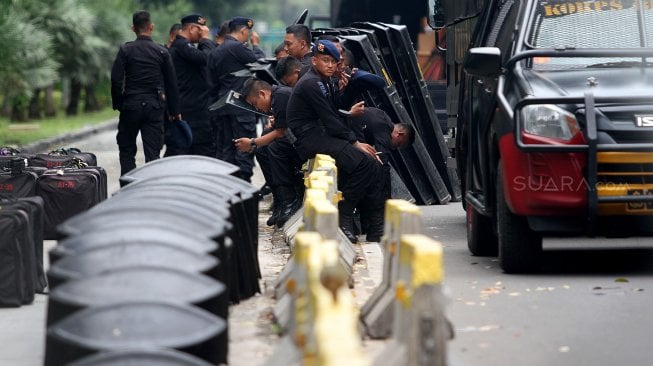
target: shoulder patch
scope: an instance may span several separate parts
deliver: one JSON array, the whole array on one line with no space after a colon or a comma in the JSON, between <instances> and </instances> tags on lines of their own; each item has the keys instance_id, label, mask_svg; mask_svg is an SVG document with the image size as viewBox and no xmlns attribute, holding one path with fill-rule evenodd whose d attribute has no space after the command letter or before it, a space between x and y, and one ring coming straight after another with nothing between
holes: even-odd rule
<instances>
[{"instance_id":1,"label":"shoulder patch","mask_svg":"<svg viewBox=\"0 0 653 366\"><path fill-rule=\"evenodd\" d=\"M318 81L317 83L324 96L328 98L329 96L329 95L328 91L326 87L322 81Z\"/></svg>"}]
</instances>

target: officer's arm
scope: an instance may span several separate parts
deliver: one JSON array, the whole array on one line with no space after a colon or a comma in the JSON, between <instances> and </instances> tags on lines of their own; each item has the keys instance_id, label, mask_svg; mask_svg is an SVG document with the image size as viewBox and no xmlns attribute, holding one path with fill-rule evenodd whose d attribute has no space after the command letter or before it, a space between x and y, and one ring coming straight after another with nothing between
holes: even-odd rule
<instances>
[{"instance_id":1,"label":"officer's arm","mask_svg":"<svg viewBox=\"0 0 653 366\"><path fill-rule=\"evenodd\" d=\"M167 105L168 111L171 116L178 116L180 113L179 103L180 99L179 94L176 73L172 61L171 57L169 53L164 51L163 54L164 58L163 67L162 67L167 98Z\"/></svg>"},{"instance_id":2,"label":"officer's arm","mask_svg":"<svg viewBox=\"0 0 653 366\"><path fill-rule=\"evenodd\" d=\"M123 94L125 66L125 55L121 46L114 61L111 72L111 86L112 106L114 110L121 110L123 102Z\"/></svg>"},{"instance_id":3,"label":"officer's arm","mask_svg":"<svg viewBox=\"0 0 653 366\"><path fill-rule=\"evenodd\" d=\"M207 64L208 56L208 52L205 52L196 48L189 43L188 43L186 47L181 47L181 56L189 62L201 67Z\"/></svg>"},{"instance_id":4,"label":"officer's arm","mask_svg":"<svg viewBox=\"0 0 653 366\"><path fill-rule=\"evenodd\" d=\"M202 51L203 52L208 56L210 54L211 50L215 48L217 46L215 42L214 42L208 38L202 38L198 43L198 50Z\"/></svg>"},{"instance_id":5,"label":"officer's arm","mask_svg":"<svg viewBox=\"0 0 653 366\"><path fill-rule=\"evenodd\" d=\"M346 140L352 143L357 141L355 134L351 130L337 114L334 107L324 94L317 83L306 83L306 98L311 101L311 105L315 110L319 119L321 120L326 130L328 135L338 138Z\"/></svg>"},{"instance_id":6,"label":"officer's arm","mask_svg":"<svg viewBox=\"0 0 653 366\"><path fill-rule=\"evenodd\" d=\"M256 62L260 57L257 57L256 53L250 49L244 44L233 48L233 52L237 59L240 63L245 64Z\"/></svg>"}]
</instances>

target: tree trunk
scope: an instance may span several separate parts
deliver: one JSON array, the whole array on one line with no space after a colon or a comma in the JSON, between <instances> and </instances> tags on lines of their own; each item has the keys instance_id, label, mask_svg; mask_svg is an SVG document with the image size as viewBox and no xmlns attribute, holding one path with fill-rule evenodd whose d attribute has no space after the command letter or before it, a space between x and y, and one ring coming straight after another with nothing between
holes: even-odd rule
<instances>
[{"instance_id":1,"label":"tree trunk","mask_svg":"<svg viewBox=\"0 0 653 366\"><path fill-rule=\"evenodd\" d=\"M93 83L84 86L85 96L84 112L95 112L100 110L100 106L96 96L95 89L95 83Z\"/></svg>"},{"instance_id":2,"label":"tree trunk","mask_svg":"<svg viewBox=\"0 0 653 366\"><path fill-rule=\"evenodd\" d=\"M41 89L38 88L34 90L33 95L29 103L28 111L28 115L29 119L41 119L41 112L40 101Z\"/></svg>"},{"instance_id":3,"label":"tree trunk","mask_svg":"<svg viewBox=\"0 0 653 366\"><path fill-rule=\"evenodd\" d=\"M27 119L26 108L21 104L16 104L12 106L10 120L13 122L23 122L27 121Z\"/></svg>"},{"instance_id":4,"label":"tree trunk","mask_svg":"<svg viewBox=\"0 0 653 366\"><path fill-rule=\"evenodd\" d=\"M11 107L9 98L5 96L3 99L3 102L0 111L0 115L4 117L10 117L11 111Z\"/></svg>"},{"instance_id":5,"label":"tree trunk","mask_svg":"<svg viewBox=\"0 0 653 366\"><path fill-rule=\"evenodd\" d=\"M82 86L80 82L76 80L72 80L70 87L70 97L68 105L66 109L66 115L71 116L77 115L78 107L81 94Z\"/></svg>"},{"instance_id":6,"label":"tree trunk","mask_svg":"<svg viewBox=\"0 0 653 366\"><path fill-rule=\"evenodd\" d=\"M45 116L48 117L55 117L56 115L56 109L55 107L53 95L54 91L54 85L49 85L45 90Z\"/></svg>"}]
</instances>

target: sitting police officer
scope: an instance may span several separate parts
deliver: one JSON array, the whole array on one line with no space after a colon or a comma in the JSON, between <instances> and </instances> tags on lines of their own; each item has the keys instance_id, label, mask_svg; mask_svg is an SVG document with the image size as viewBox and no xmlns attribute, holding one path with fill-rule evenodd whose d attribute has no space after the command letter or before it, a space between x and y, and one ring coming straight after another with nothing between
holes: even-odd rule
<instances>
[{"instance_id":1,"label":"sitting police officer","mask_svg":"<svg viewBox=\"0 0 653 366\"><path fill-rule=\"evenodd\" d=\"M318 41L313 49L312 68L303 75L293 90L287 109L288 126L296 139L294 145L300 157L304 160L311 158L318 153L329 155L335 159L339 174L338 185L345 199L339 203L339 219L342 230L352 242L357 242L357 238L353 233L353 211L361 197L365 196L366 192L378 190L381 173L381 167L375 149L370 145L357 141L355 135L338 113L335 89L332 78L341 55L333 43L326 41ZM364 109L361 104L357 104L348 112L354 116L360 115Z\"/></svg>"},{"instance_id":2,"label":"sitting police officer","mask_svg":"<svg viewBox=\"0 0 653 366\"><path fill-rule=\"evenodd\" d=\"M154 42L151 37L154 25L151 21L149 12L139 11L133 14L133 30L137 36L135 41L128 42L121 46L114 61L111 72L111 90L113 109L120 111L117 140L122 175L136 168L135 157L137 151L136 138L140 131L146 163L159 157L163 142L163 122L166 106L170 117L176 120L182 119L179 109L179 95L176 75L169 52L165 47Z\"/></svg>"},{"instance_id":3,"label":"sitting police officer","mask_svg":"<svg viewBox=\"0 0 653 366\"><path fill-rule=\"evenodd\" d=\"M276 225L280 228L301 205L301 199L296 192L295 187L301 178L292 173L301 168L302 163L293 147L285 138L287 105L292 91L291 87L280 85L272 85L262 80L252 79L246 82L243 92L247 102L261 112L273 114L273 130L258 138L240 138L235 141L236 146L242 151L255 150L259 147L268 146L268 153L275 150L276 157L264 160L269 167L270 176L265 178L271 187L274 200L273 213L267 222L269 226ZM265 164L260 160L262 168ZM257 153L257 159L261 157Z\"/></svg>"},{"instance_id":4,"label":"sitting police officer","mask_svg":"<svg viewBox=\"0 0 653 366\"><path fill-rule=\"evenodd\" d=\"M367 143L375 147L383 164L383 177L378 191L369 193L360 200L358 207L363 231L367 233L366 240L372 242L380 241L384 228L384 209L385 201L391 198L391 177L389 159L392 150L399 149L412 145L415 138L414 128L410 125L402 123L394 124L386 113L381 109L370 107L365 109L362 116L350 119L350 125L356 134L359 141Z\"/></svg>"}]
</instances>

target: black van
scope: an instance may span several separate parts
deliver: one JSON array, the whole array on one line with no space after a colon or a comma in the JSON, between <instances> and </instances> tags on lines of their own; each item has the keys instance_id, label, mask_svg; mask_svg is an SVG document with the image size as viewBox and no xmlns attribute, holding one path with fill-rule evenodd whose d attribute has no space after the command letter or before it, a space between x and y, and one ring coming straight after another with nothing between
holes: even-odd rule
<instances>
[{"instance_id":1,"label":"black van","mask_svg":"<svg viewBox=\"0 0 653 366\"><path fill-rule=\"evenodd\" d=\"M653 0L562 1L558 0L519 1L515 0L444 0L435 4L446 24L450 118L457 120L457 163L463 186L469 250L475 255L499 255L501 266L507 273L535 270L541 257L543 236L558 235L606 236L651 235L653 217Z\"/></svg>"}]
</instances>

